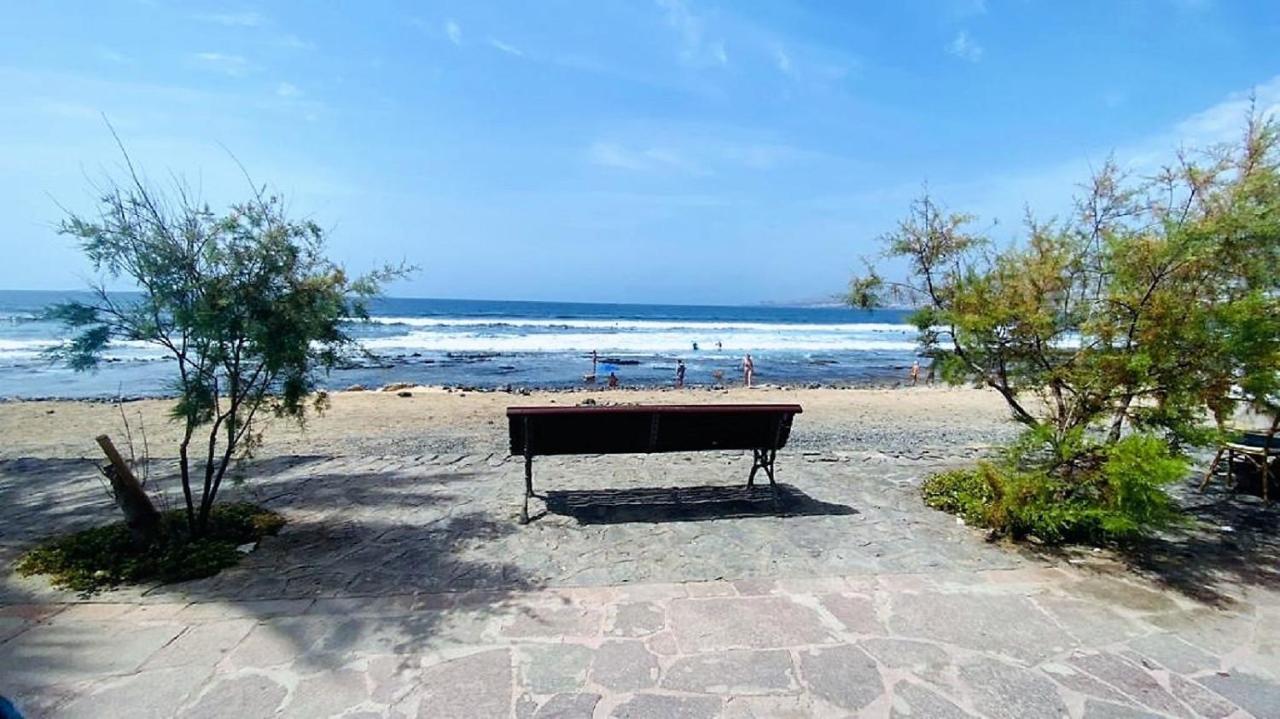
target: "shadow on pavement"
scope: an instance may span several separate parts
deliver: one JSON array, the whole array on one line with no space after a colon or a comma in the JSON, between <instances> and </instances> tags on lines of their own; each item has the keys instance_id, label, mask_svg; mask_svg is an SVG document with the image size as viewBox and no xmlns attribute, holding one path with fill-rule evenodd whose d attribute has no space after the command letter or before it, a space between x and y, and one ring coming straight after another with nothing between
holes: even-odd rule
<instances>
[{"instance_id":1,"label":"shadow on pavement","mask_svg":"<svg viewBox=\"0 0 1280 719\"><path fill-rule=\"evenodd\" d=\"M710 486L556 491L547 492L545 496L548 513L572 517L582 524L700 521L757 516L817 516L858 514L857 509L844 505L824 502L811 497L792 485L779 484L776 498L768 484L752 486Z\"/></svg>"}]
</instances>

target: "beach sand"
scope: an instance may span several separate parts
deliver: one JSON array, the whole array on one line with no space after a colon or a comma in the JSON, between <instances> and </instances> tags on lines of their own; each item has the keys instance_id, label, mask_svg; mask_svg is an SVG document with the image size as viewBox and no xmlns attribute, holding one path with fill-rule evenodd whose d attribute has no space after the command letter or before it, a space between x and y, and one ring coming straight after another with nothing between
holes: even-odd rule
<instances>
[{"instance_id":1,"label":"beach sand","mask_svg":"<svg viewBox=\"0 0 1280 719\"><path fill-rule=\"evenodd\" d=\"M758 402L798 403L805 409L793 428L791 449L877 449L889 454L916 451L922 446L978 449L1011 436L1016 431L1004 403L995 392L968 388L926 387L888 389L733 389L536 391L531 393L477 392L415 387L408 398L389 391L333 392L329 409L322 414L310 414L304 428L283 420L267 419L259 457L290 455L401 455L431 452L504 452L506 447L505 407L519 405L574 405L590 399L598 403L735 403ZM173 400L137 400L120 405L82 401L0 402L0 457L99 458L94 438L105 432L122 444L125 433L121 410L128 417L136 443L144 432L153 458L174 457L181 427L168 419Z\"/></svg>"}]
</instances>

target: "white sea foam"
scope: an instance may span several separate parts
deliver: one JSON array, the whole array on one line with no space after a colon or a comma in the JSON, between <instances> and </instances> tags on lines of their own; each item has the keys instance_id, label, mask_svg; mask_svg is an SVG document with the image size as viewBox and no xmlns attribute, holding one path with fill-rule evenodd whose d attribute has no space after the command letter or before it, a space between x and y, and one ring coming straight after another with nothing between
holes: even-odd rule
<instances>
[{"instance_id":1,"label":"white sea foam","mask_svg":"<svg viewBox=\"0 0 1280 719\"><path fill-rule=\"evenodd\" d=\"M467 327L573 329L632 331L651 331L674 330L704 333L719 331L728 332L785 332L789 331L866 333L871 332L914 332L914 325L898 323L835 323L827 324L744 322L732 321L603 319L538 319L511 317L422 317L376 316L371 318L371 323L415 327Z\"/></svg>"},{"instance_id":2,"label":"white sea foam","mask_svg":"<svg viewBox=\"0 0 1280 719\"><path fill-rule=\"evenodd\" d=\"M0 363L25 362L42 359L45 352L55 348L62 343L63 339L39 338L35 339L0 339ZM151 360L164 358L169 355L163 349L145 342L137 341L117 341L109 344L102 356L105 360Z\"/></svg>"},{"instance_id":3,"label":"white sea foam","mask_svg":"<svg viewBox=\"0 0 1280 719\"><path fill-rule=\"evenodd\" d=\"M376 317L382 336L362 338L361 343L372 351L388 355L416 352L488 352L517 354L597 351L612 353L659 354L688 353L696 341L704 352L712 353L718 340L724 353L765 352L909 352L917 348L915 327L904 324L876 323L819 324L658 320L555 320L512 318L454 318ZM0 363L9 365L40 360L42 353L58 345L64 337L0 339ZM166 358L165 350L144 342L119 341L110 343L104 357L124 361ZM405 330L391 336L384 333L397 328Z\"/></svg>"},{"instance_id":4,"label":"white sea foam","mask_svg":"<svg viewBox=\"0 0 1280 719\"><path fill-rule=\"evenodd\" d=\"M548 333L509 335L483 335L471 333L414 331L404 335L365 339L362 344L377 352L421 350L441 351L519 353L548 352L584 352L588 351L638 353L688 353L694 340L699 342L701 351L714 352L714 341L719 340L725 353L776 351L804 352L825 351L909 351L916 348L916 341L906 338L879 338L828 333L795 332L725 333L711 338L678 332Z\"/></svg>"}]
</instances>

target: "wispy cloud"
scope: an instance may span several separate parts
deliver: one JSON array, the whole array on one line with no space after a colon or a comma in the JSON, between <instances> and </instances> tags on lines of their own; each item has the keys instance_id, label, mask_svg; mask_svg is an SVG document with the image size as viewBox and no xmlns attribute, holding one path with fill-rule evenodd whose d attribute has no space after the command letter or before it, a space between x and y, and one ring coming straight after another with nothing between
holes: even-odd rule
<instances>
[{"instance_id":1,"label":"wispy cloud","mask_svg":"<svg viewBox=\"0 0 1280 719\"><path fill-rule=\"evenodd\" d=\"M242 11L240 12L212 13L201 13L194 16L197 20L232 27L258 27L267 24L267 17L255 11Z\"/></svg>"},{"instance_id":2,"label":"wispy cloud","mask_svg":"<svg viewBox=\"0 0 1280 719\"><path fill-rule=\"evenodd\" d=\"M487 42L490 46L500 51L513 56L520 57L524 57L526 53L519 48L495 38L489 37Z\"/></svg>"},{"instance_id":3,"label":"wispy cloud","mask_svg":"<svg viewBox=\"0 0 1280 719\"><path fill-rule=\"evenodd\" d=\"M679 55L682 62L691 66L727 66L729 59L723 39L707 40L703 20L692 12L683 0L657 0L657 5L665 11L667 24L676 32L680 40Z\"/></svg>"},{"instance_id":4,"label":"wispy cloud","mask_svg":"<svg viewBox=\"0 0 1280 719\"><path fill-rule=\"evenodd\" d=\"M105 61L118 64L132 64L133 61L131 57L110 48L100 48L98 51L98 56Z\"/></svg>"},{"instance_id":5,"label":"wispy cloud","mask_svg":"<svg viewBox=\"0 0 1280 719\"><path fill-rule=\"evenodd\" d=\"M976 63L982 59L984 52L984 48L970 37L967 31L961 29L945 47L946 51L950 54L963 60Z\"/></svg>"},{"instance_id":6,"label":"wispy cloud","mask_svg":"<svg viewBox=\"0 0 1280 719\"><path fill-rule=\"evenodd\" d=\"M951 0L949 10L951 15L956 18L964 18L976 16L985 15L988 10L986 0Z\"/></svg>"},{"instance_id":7,"label":"wispy cloud","mask_svg":"<svg viewBox=\"0 0 1280 719\"><path fill-rule=\"evenodd\" d=\"M290 33L286 33L276 37L276 43L279 47L297 50L309 50L315 48L315 43L300 37L298 35Z\"/></svg>"},{"instance_id":8,"label":"wispy cloud","mask_svg":"<svg viewBox=\"0 0 1280 719\"><path fill-rule=\"evenodd\" d=\"M639 149L630 148L614 142L596 142L589 148L588 158L591 163L599 166L636 171L649 171L674 170L686 174L708 174L705 170L692 163L677 151L667 148L655 147Z\"/></svg>"},{"instance_id":9,"label":"wispy cloud","mask_svg":"<svg viewBox=\"0 0 1280 719\"><path fill-rule=\"evenodd\" d=\"M745 170L771 170L798 163L820 161L829 156L782 142L747 137L722 139L725 134L734 135L735 129L726 127L695 128L687 131L660 132L660 139L651 143L637 142L627 143L609 139L598 140L588 148L588 160L594 165L643 172L667 172L695 176L715 175L720 172L735 173Z\"/></svg>"},{"instance_id":10,"label":"wispy cloud","mask_svg":"<svg viewBox=\"0 0 1280 719\"><path fill-rule=\"evenodd\" d=\"M792 62L790 57L784 48L779 47L774 49L774 59L777 67L783 74L790 74L792 70Z\"/></svg>"},{"instance_id":11,"label":"wispy cloud","mask_svg":"<svg viewBox=\"0 0 1280 719\"><path fill-rule=\"evenodd\" d=\"M298 87L288 82L281 82L277 85L276 92L276 96L283 98L294 98L301 97L303 93Z\"/></svg>"},{"instance_id":12,"label":"wispy cloud","mask_svg":"<svg viewBox=\"0 0 1280 719\"><path fill-rule=\"evenodd\" d=\"M252 67L248 60L241 56L214 52L199 52L191 56L196 63L205 68L231 76L238 77L247 74Z\"/></svg>"},{"instance_id":13,"label":"wispy cloud","mask_svg":"<svg viewBox=\"0 0 1280 719\"><path fill-rule=\"evenodd\" d=\"M462 30L460 26L456 21L449 19L444 23L444 30L446 35L455 46L460 46L462 43Z\"/></svg>"}]
</instances>

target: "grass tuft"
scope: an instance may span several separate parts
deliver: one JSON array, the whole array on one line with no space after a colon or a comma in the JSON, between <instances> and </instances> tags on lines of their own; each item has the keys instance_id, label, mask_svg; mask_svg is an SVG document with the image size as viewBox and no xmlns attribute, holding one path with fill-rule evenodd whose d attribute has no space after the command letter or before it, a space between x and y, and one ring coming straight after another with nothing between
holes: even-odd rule
<instances>
[{"instance_id":1,"label":"grass tuft","mask_svg":"<svg viewBox=\"0 0 1280 719\"><path fill-rule=\"evenodd\" d=\"M281 515L249 503L218 504L211 510L207 534L198 538L191 538L183 509L162 514L160 538L151 545L139 548L133 545L129 531L123 522L85 530L51 539L26 553L17 561L16 570L23 576L46 575L54 586L88 595L117 586L155 582L169 583L211 576L239 562L242 555L236 547L277 533L286 521Z\"/></svg>"}]
</instances>

